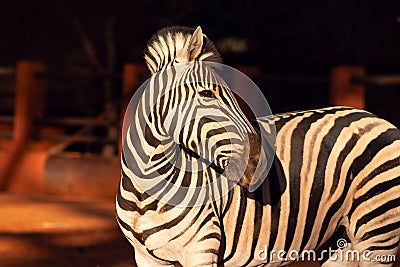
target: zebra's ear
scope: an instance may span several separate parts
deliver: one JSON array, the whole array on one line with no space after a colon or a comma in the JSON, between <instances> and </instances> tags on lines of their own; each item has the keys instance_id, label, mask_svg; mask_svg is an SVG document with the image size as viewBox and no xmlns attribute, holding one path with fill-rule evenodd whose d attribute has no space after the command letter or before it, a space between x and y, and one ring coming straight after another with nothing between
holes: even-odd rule
<instances>
[{"instance_id":1,"label":"zebra's ear","mask_svg":"<svg viewBox=\"0 0 400 267\"><path fill-rule=\"evenodd\" d=\"M194 32L189 42L188 49L188 61L190 62L194 60L200 55L203 44L203 35L202 30L200 26L198 26Z\"/></svg>"}]
</instances>

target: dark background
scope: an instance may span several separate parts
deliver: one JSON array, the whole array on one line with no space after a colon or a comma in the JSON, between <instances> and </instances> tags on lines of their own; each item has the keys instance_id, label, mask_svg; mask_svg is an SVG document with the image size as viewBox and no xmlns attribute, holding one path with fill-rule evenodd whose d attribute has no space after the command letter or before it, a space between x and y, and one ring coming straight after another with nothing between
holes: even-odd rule
<instances>
[{"instance_id":1,"label":"dark background","mask_svg":"<svg viewBox=\"0 0 400 267\"><path fill-rule=\"evenodd\" d=\"M341 65L364 65L368 74L400 74L400 0L206 0L200 1L184 0L52 0L2 1L0 5L0 72L5 67L15 67L18 60L43 61L49 74L54 74L52 79L47 79L44 100L44 114L42 124L48 127L44 120L52 117L95 118L107 109L114 115L107 119L106 126L90 128L82 137L95 137L97 141L74 141L65 151L117 155L119 146L120 112L123 98L120 79L107 80L83 78L84 75L113 73L119 75L125 63L144 64L142 52L149 38L159 29L172 25L201 26L204 32L218 47L226 64L233 66L245 66L260 68L263 77L253 79L263 91L274 113L303 109L320 108L329 105L329 74L332 68ZM2 173L12 186L11 190L24 192L23 199L7 196L1 199L4 208L15 216L2 216L4 226L11 222L13 228L3 229L0 244L4 246L0 266L96 266L112 266L132 266L131 249L115 225L114 197L120 171L113 172L114 161L105 158L92 160L91 156L73 154L78 164L71 164L71 158L59 151L52 157L64 159L63 165L57 166L39 162L36 150L30 161L17 157L9 164L2 159L2 164L20 169L15 176ZM390 121L400 128L400 86L372 87L366 88L366 109ZM0 141L5 136L12 141L15 88L15 77L0 75ZM87 197L92 191L100 195L111 191L113 203L105 208L97 204L83 205L75 200L34 199L26 197L43 185L57 196L71 193ZM57 137L53 147L81 130L83 125L53 123L48 134ZM102 230L103 223L92 232L93 221L85 219L90 215L110 221L114 228ZM37 233L29 230L43 221L43 225L54 222L61 227L55 234L47 229ZM75 231L65 227L72 219L81 226L90 223L90 227ZM87 245L74 243L77 237L94 242ZM49 137L34 135L35 141L48 141ZM88 168L93 168L85 181L81 178ZM302 78L308 82L295 81L284 77ZM42 178L51 167L58 170ZM70 77L59 74L73 73L82 75ZM108 187L103 186L102 180L110 182ZM25 146L20 151L29 152ZM99 174L99 170L110 170Z\"/></svg>"},{"instance_id":2,"label":"dark background","mask_svg":"<svg viewBox=\"0 0 400 267\"><path fill-rule=\"evenodd\" d=\"M144 64L142 52L147 41L159 28L172 25L202 26L204 33L219 47L225 63L234 66L242 65L259 67L265 75L289 75L328 78L331 68L340 65L363 65L369 74L381 74L400 73L400 0L373 1L363 0L305 0L301 1L223 0L188 1L176 0L136 0L92 1L63 0L55 1L38 0L34 1L9 1L1 6L0 25L0 66L14 66L17 60L36 60L44 62L48 71L59 72L98 73L99 69L90 58L82 43L82 35L89 40L100 64L111 72L120 73L124 63L130 62ZM51 83L46 93L46 113L51 114L65 114L91 116L102 110L106 99L119 99L121 95L119 82L114 80L112 96L98 89L98 84L81 81L72 82L59 81ZM328 92L328 81L308 83L296 83L278 80L270 81L262 79L255 81L266 95L274 113L297 109L316 108L329 105ZM396 85L382 88L366 88L366 109L386 118L400 126L400 112L398 108L400 93ZM114 63L108 65L110 39L115 53ZM6 95L7 88L1 85L0 94ZM13 109L4 107L2 113L10 113ZM111 34L107 31L107 27L112 28Z\"/></svg>"}]
</instances>

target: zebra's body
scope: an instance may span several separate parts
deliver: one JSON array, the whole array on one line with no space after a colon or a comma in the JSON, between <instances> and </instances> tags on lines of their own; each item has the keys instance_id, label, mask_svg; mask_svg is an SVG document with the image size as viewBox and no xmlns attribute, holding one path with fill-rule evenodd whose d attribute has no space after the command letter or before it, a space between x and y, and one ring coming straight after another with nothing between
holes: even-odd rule
<instances>
[{"instance_id":1,"label":"zebra's body","mask_svg":"<svg viewBox=\"0 0 400 267\"><path fill-rule=\"evenodd\" d=\"M295 251L301 255L302 251L319 249L334 233L340 225L346 227L346 235L350 243L347 249L374 251L370 258L374 259L375 255L395 255L399 241L400 227L400 143L400 131L384 120L364 111L343 107L335 107L323 109L275 115L276 137L276 157L268 178L261 187L251 194L239 186L234 189L231 198L235 200L228 209L227 215L223 219L226 239L224 257L227 266L257 266L261 262L254 258L268 256L264 263L271 267L286 263L276 258L279 250L289 253ZM362 262L363 266L378 266L379 262ZM327 260L326 266L337 264ZM339 266L346 266L346 262L342 262ZM274 254L268 254L273 250Z\"/></svg>"},{"instance_id":2,"label":"zebra's body","mask_svg":"<svg viewBox=\"0 0 400 267\"><path fill-rule=\"evenodd\" d=\"M334 107L325 109L282 114L271 118L259 118L260 126L267 129L273 120L276 127L276 155L268 177L254 193L238 184L227 194L203 205L191 207L175 207L158 201L150 196L137 184L138 172L132 169L132 165L140 165L141 158L134 164L135 157L122 158L122 177L117 199L117 217L122 230L133 246L138 266L172 266L176 261L185 266L278 266L291 263L279 259L277 254L280 250L288 252L309 250L321 247L335 232L339 226L345 227L346 236L351 243L348 248L360 250L370 249L374 254L391 255L396 253L400 231L400 199L398 193L400 189L400 131L389 123L367 112L345 107ZM215 168L208 169L177 181L192 183L204 182L217 176ZM158 136L143 135L147 149L154 149ZM326 261L325 266L345 266L349 262L338 262ZM380 263L363 261L358 264L364 266L376 266ZM153 65L156 71L162 70L163 63ZM169 177L168 169L161 176ZM181 150L183 157L193 158L187 155ZM270 251L275 251L271 258Z\"/></svg>"}]
</instances>

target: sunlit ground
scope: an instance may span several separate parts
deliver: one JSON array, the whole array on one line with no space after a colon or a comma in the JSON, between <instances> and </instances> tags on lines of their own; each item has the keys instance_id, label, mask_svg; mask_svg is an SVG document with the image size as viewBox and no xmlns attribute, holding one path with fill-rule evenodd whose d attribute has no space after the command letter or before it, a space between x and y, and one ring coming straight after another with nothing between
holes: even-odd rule
<instances>
[{"instance_id":1,"label":"sunlit ground","mask_svg":"<svg viewBox=\"0 0 400 267\"><path fill-rule=\"evenodd\" d=\"M122 267L133 266L131 249L128 243L119 231L115 218L114 200L85 200L80 198L40 197L29 197L16 195L2 194L0 198L0 267L39 267L55 266L59 267L80 266L91 266L96 267L109 266Z\"/></svg>"},{"instance_id":2,"label":"sunlit ground","mask_svg":"<svg viewBox=\"0 0 400 267\"><path fill-rule=\"evenodd\" d=\"M51 196L39 197L5 194L0 194L0 267L81 267L123 267L134 266L131 247L119 231L115 218L115 208L114 199L89 199ZM290 265L298 267L303 266L316 267L320 264L307 262ZM396 266L400 266L397 262Z\"/></svg>"}]
</instances>

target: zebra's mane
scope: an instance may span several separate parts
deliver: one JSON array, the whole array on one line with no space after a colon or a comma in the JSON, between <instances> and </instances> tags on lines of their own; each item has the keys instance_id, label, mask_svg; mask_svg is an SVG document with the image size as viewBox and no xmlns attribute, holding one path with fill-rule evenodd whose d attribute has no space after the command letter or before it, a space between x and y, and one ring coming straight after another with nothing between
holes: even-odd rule
<instances>
[{"instance_id":1,"label":"zebra's mane","mask_svg":"<svg viewBox=\"0 0 400 267\"><path fill-rule=\"evenodd\" d=\"M181 51L190 40L195 30L194 28L182 26L173 26L171 27L167 27L160 30L149 40L144 51L144 56L148 68L152 74L157 72L164 68L175 59L177 52ZM219 63L223 63L221 57L214 44L203 34L203 46L197 60L205 60Z\"/></svg>"}]
</instances>

